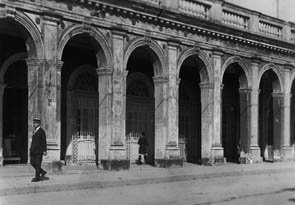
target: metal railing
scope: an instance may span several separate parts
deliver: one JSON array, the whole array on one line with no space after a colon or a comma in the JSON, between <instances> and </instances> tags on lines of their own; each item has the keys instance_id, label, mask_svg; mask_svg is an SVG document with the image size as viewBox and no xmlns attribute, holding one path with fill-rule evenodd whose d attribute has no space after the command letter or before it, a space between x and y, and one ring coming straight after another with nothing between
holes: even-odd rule
<instances>
[{"instance_id":1,"label":"metal railing","mask_svg":"<svg viewBox=\"0 0 295 205\"><path fill-rule=\"evenodd\" d=\"M95 163L96 159L95 150L96 149L95 142L95 137L93 134L92 136L90 132L81 132L74 134L72 137L72 162L77 164L94 163Z\"/></svg>"}]
</instances>

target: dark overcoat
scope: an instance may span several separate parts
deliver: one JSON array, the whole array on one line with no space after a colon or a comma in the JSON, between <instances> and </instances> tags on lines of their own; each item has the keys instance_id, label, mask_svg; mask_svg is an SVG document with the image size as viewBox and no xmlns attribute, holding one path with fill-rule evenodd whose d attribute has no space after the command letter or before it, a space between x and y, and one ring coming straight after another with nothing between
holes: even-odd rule
<instances>
[{"instance_id":1,"label":"dark overcoat","mask_svg":"<svg viewBox=\"0 0 295 205\"><path fill-rule=\"evenodd\" d=\"M47 151L47 145L45 132L41 127L37 130L38 131L33 134L32 139L30 150L30 156L35 155L42 154Z\"/></svg>"},{"instance_id":2,"label":"dark overcoat","mask_svg":"<svg viewBox=\"0 0 295 205\"><path fill-rule=\"evenodd\" d=\"M139 154L147 154L147 150L148 142L145 136L141 136L143 137L140 137L138 141L139 147Z\"/></svg>"}]
</instances>

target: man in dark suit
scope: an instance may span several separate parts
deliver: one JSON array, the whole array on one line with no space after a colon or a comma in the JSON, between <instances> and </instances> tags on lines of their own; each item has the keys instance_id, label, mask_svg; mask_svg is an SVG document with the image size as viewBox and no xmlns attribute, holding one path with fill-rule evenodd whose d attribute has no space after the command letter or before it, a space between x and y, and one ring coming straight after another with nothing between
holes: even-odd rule
<instances>
[{"instance_id":1,"label":"man in dark suit","mask_svg":"<svg viewBox=\"0 0 295 205\"><path fill-rule=\"evenodd\" d=\"M43 153L45 157L47 154L47 147L45 131L40 127L40 119L34 118L33 121L33 125L34 129L32 139L30 150L30 162L33 167L34 167L35 171L35 178L32 179L32 182L37 182L44 179L47 172L41 168Z\"/></svg>"},{"instance_id":2,"label":"man in dark suit","mask_svg":"<svg viewBox=\"0 0 295 205\"><path fill-rule=\"evenodd\" d=\"M138 141L139 148L139 152L138 159L136 163L139 165L142 164L142 160L141 162L142 157L142 155L146 164L147 162L147 150L148 142L144 132L143 133L142 131L141 136Z\"/></svg>"}]
</instances>

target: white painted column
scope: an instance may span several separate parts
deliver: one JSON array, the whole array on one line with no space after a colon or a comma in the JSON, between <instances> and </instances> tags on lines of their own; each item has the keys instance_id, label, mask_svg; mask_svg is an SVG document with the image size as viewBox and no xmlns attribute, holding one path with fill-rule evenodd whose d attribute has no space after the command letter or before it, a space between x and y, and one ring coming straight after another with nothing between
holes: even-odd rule
<instances>
[{"instance_id":1,"label":"white painted column","mask_svg":"<svg viewBox=\"0 0 295 205\"><path fill-rule=\"evenodd\" d=\"M4 162L3 153L4 146L3 142L4 144L3 128L3 107L4 93L6 85L5 84L1 82L0 85L0 167L3 166L3 160Z\"/></svg>"},{"instance_id":2,"label":"white painted column","mask_svg":"<svg viewBox=\"0 0 295 205\"><path fill-rule=\"evenodd\" d=\"M221 108L222 101L221 92L222 87L221 84L221 57L224 53L217 51L213 51L214 76L214 84L213 111L213 136L212 143L211 156L213 159L213 163L225 163L224 152L221 141L221 132L222 134L221 125L222 124L221 117L222 113Z\"/></svg>"}]
</instances>

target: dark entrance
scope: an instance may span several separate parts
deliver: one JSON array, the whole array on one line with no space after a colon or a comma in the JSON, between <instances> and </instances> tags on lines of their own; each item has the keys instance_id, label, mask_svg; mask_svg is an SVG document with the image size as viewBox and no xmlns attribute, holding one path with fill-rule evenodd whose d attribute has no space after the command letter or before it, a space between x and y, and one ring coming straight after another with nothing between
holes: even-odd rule
<instances>
[{"instance_id":1,"label":"dark entrance","mask_svg":"<svg viewBox=\"0 0 295 205\"><path fill-rule=\"evenodd\" d=\"M4 148L3 152L4 160L4 164L17 163L26 163L28 159L28 125L27 121L28 117L28 99L27 76L27 67L25 61L19 61L12 64L8 69L5 74L5 81L6 87L4 92L3 109L3 135L4 137L3 142Z\"/></svg>"},{"instance_id":2,"label":"dark entrance","mask_svg":"<svg viewBox=\"0 0 295 205\"><path fill-rule=\"evenodd\" d=\"M273 70L267 70L263 75L261 79L260 85L259 106L259 145L261 149L261 155L264 160L273 160L274 155L273 151L276 149L280 149L280 135L275 135L276 129L276 123L280 121L280 109L275 102L274 94L279 88L279 84L278 79L276 75ZM277 130L279 134L281 130Z\"/></svg>"},{"instance_id":3,"label":"dark entrance","mask_svg":"<svg viewBox=\"0 0 295 205\"><path fill-rule=\"evenodd\" d=\"M200 85L199 87L200 79L199 68L201 68L200 62L197 59L197 57L190 57L186 59L181 67L180 74L179 76L181 80L179 86L179 144L184 147L180 148L185 150L181 152L185 161L193 163L200 163L201 155L201 113L200 90Z\"/></svg>"},{"instance_id":4,"label":"dark entrance","mask_svg":"<svg viewBox=\"0 0 295 205\"><path fill-rule=\"evenodd\" d=\"M131 162L137 158L137 154L138 150L132 150L132 140L135 145L141 132L145 132L149 144L147 148L148 155L147 159L147 163L152 164L154 163L155 147L155 141L154 137L155 133L155 107L153 78L153 65L149 51L144 48L137 48L131 55L127 65L128 74L127 78L126 99L126 139L131 141L131 143L128 151Z\"/></svg>"},{"instance_id":5,"label":"dark entrance","mask_svg":"<svg viewBox=\"0 0 295 205\"><path fill-rule=\"evenodd\" d=\"M79 34L81 35L74 36L65 46L62 57L63 64L61 76L61 155L61 159L70 160L71 156L73 161L77 159L80 163L88 162L93 162L95 159L96 165L98 162L98 78L96 73L97 63L97 58L98 54L101 50L100 46L93 38L86 34ZM80 144L76 146L72 144L74 138L75 139L80 142L84 138L89 140L89 148L87 143ZM86 153L87 160L80 160L81 153ZM95 148L93 148L93 138L94 140ZM95 156L91 155L95 152ZM75 156L71 155L75 152Z\"/></svg>"},{"instance_id":6,"label":"dark entrance","mask_svg":"<svg viewBox=\"0 0 295 205\"><path fill-rule=\"evenodd\" d=\"M223 79L223 84L224 86L222 92L222 143L224 150L224 155L227 161L232 162L238 162L239 156L238 148L240 143L239 144L240 138L240 107L239 84L239 79L236 73L225 72Z\"/></svg>"}]
</instances>

